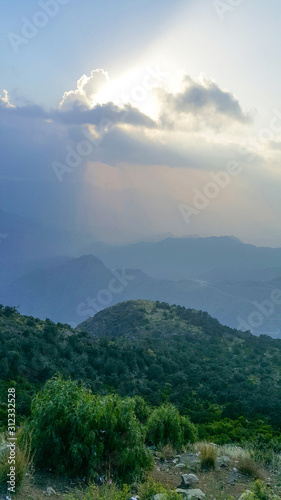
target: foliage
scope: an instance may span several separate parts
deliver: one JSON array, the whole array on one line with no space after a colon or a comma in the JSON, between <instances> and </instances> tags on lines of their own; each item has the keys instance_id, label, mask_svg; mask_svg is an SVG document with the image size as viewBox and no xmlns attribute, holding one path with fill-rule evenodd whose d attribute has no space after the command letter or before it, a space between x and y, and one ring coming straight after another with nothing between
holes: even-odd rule
<instances>
[{"instance_id":1,"label":"foliage","mask_svg":"<svg viewBox=\"0 0 281 500\"><path fill-rule=\"evenodd\" d=\"M128 500L133 490L127 485L123 485L123 488L119 487L115 484L106 484L99 487L94 484L88 487L86 491L73 493L66 496L66 500ZM151 500L155 494L160 493L164 494L164 500L180 500L182 497L174 491L165 488L159 483L155 483L150 477L147 481L139 485L138 490L138 498L141 500Z\"/></svg>"},{"instance_id":2,"label":"foliage","mask_svg":"<svg viewBox=\"0 0 281 500\"><path fill-rule=\"evenodd\" d=\"M38 393L31 406L31 416L26 423L23 433L25 437L31 432L32 446L35 462L40 466L49 467L61 473L66 472L70 474L86 476L88 480L95 479L97 475L107 473L115 479L126 481L141 477L144 470L150 468L152 464L152 456L144 445L145 434L143 426L138 422L134 413L134 401L129 398L122 399L117 395L102 396L96 396L79 384L70 380L64 381L61 376L56 376L46 383L42 391Z\"/></svg>"},{"instance_id":3,"label":"foliage","mask_svg":"<svg viewBox=\"0 0 281 500\"><path fill-rule=\"evenodd\" d=\"M29 416L31 399L44 383L58 371L65 377L81 380L96 393L103 395L117 393L123 397L127 396L136 397L135 411L141 423L146 423L152 406L158 406L168 402L174 404L182 415L187 415L198 426L199 438L219 444L257 440L274 444L275 449L281 446L281 400L279 396L281 387L281 341L265 336L257 337L225 327L205 313L163 303L144 301L130 301L99 312L91 321L97 337L93 338L92 333L75 331L67 325L54 323L20 315L14 308L0 308L0 402L6 401L7 387L15 385L17 392L17 415L19 424L25 416ZM0 407L0 429L6 427L6 405L2 403Z\"/></svg>"},{"instance_id":4,"label":"foliage","mask_svg":"<svg viewBox=\"0 0 281 500\"><path fill-rule=\"evenodd\" d=\"M0 492L7 492L7 475L10 471L11 465L15 468L15 476L16 490L18 491L21 487L26 474L31 474L32 462L30 454L30 450L27 442L24 446L20 447L16 444L15 460L14 464L9 464L10 454L9 448L6 448L4 451L0 450Z\"/></svg>"},{"instance_id":5,"label":"foliage","mask_svg":"<svg viewBox=\"0 0 281 500\"><path fill-rule=\"evenodd\" d=\"M170 444L179 450L188 443L195 441L196 434L195 427L187 417L181 416L176 408L170 404L166 404L154 409L148 419L147 424L147 442L156 446L162 446Z\"/></svg>"},{"instance_id":6,"label":"foliage","mask_svg":"<svg viewBox=\"0 0 281 500\"><path fill-rule=\"evenodd\" d=\"M244 452L238 457L238 461L237 468L240 473L253 478L256 479L260 478L260 471L258 465L255 460L253 456L248 452Z\"/></svg>"},{"instance_id":7,"label":"foliage","mask_svg":"<svg viewBox=\"0 0 281 500\"><path fill-rule=\"evenodd\" d=\"M213 444L205 443L201 443L197 446L200 452L200 464L202 469L206 469L206 470L210 469L214 469L216 465L216 452L215 447Z\"/></svg>"},{"instance_id":8,"label":"foliage","mask_svg":"<svg viewBox=\"0 0 281 500\"><path fill-rule=\"evenodd\" d=\"M112 484L107 484L100 486L94 484L90 485L86 492L77 492L66 496L66 500L127 500L131 494L131 488L127 485L123 485L123 488L118 488L115 484L111 483Z\"/></svg>"},{"instance_id":9,"label":"foliage","mask_svg":"<svg viewBox=\"0 0 281 500\"><path fill-rule=\"evenodd\" d=\"M154 497L153 496L159 493L163 493L164 495L164 499L167 500L179 500L183 497L182 496L174 491L167 489L164 488L161 484L162 483L155 483L150 477L149 480L141 485L138 490L138 495L140 500L150 500Z\"/></svg>"},{"instance_id":10,"label":"foliage","mask_svg":"<svg viewBox=\"0 0 281 500\"><path fill-rule=\"evenodd\" d=\"M254 496L253 495L253 500L278 500L278 498L261 480L257 480L254 484L253 490Z\"/></svg>"}]
</instances>

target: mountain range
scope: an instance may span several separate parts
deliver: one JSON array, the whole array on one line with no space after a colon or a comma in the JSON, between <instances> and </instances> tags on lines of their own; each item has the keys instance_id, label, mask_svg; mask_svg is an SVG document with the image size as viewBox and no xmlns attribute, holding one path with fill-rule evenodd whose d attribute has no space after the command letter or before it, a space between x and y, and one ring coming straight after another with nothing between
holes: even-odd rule
<instances>
[{"instance_id":1,"label":"mountain range","mask_svg":"<svg viewBox=\"0 0 281 500\"><path fill-rule=\"evenodd\" d=\"M281 249L247 245L233 237L207 237L168 238L159 241L141 242L124 246L113 247L97 241L90 235L49 229L22 218L0 212L0 219L2 235L0 247L0 302L6 305L19 307L19 311L25 314L68 323L74 326L105 308L124 300L157 300L206 311L225 325L244 330L249 330L256 335L267 334L277 338L281 336L280 328L281 320Z\"/></svg>"}]
</instances>

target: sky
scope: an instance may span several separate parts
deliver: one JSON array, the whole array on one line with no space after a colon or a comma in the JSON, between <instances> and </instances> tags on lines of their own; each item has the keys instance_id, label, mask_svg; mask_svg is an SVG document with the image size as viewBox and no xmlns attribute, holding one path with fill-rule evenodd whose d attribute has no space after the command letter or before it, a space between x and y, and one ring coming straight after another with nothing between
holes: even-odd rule
<instances>
[{"instance_id":1,"label":"sky","mask_svg":"<svg viewBox=\"0 0 281 500\"><path fill-rule=\"evenodd\" d=\"M281 246L280 222L281 218L281 69L278 58L281 45L280 19L281 3L277 0L162 0L0 0L1 63L0 90L0 209L64 230L77 229L92 233L99 240L110 243L126 243L168 234L177 236L194 235L233 235L245 242L263 246Z\"/></svg>"}]
</instances>

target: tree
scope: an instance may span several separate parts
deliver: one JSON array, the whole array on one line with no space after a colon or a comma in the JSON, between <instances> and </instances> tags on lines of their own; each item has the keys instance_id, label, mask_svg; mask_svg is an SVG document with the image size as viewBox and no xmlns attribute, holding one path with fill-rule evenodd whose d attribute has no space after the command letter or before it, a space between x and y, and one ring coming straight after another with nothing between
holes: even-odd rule
<instances>
[{"instance_id":1,"label":"tree","mask_svg":"<svg viewBox=\"0 0 281 500\"><path fill-rule=\"evenodd\" d=\"M65 381L61 376L55 376L46 383L42 391L37 394L31 406L31 416L24 427L23 434L24 438L31 436L31 444L36 463L40 466L51 467L59 473L66 472L70 474L86 476L88 480L94 479L101 474L109 474L116 480L130 481L141 477L144 470L152 467L152 457L150 452L145 446L145 429L137 419L134 412L135 402L131 398L122 399L118 396L112 395L103 397L94 395L82 385L69 379Z\"/></svg>"}]
</instances>

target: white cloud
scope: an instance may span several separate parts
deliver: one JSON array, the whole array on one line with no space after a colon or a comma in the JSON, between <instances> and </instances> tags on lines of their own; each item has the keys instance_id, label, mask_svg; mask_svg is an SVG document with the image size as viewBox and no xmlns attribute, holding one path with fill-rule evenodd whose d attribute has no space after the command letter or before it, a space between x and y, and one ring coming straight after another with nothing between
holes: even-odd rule
<instances>
[{"instance_id":1,"label":"white cloud","mask_svg":"<svg viewBox=\"0 0 281 500\"><path fill-rule=\"evenodd\" d=\"M63 98L59 105L60 109L64 111L68 111L72 109L76 106L80 106L84 108L90 108L94 107L97 102L97 96L101 90L102 90L108 85L109 81L109 76L107 72L102 69L96 69L91 71L90 77L84 74L77 82L77 88L74 90L64 92Z\"/></svg>"},{"instance_id":2,"label":"white cloud","mask_svg":"<svg viewBox=\"0 0 281 500\"><path fill-rule=\"evenodd\" d=\"M9 108L14 107L9 101L8 91L5 89L3 89L3 95L2 97L0 93L0 102L2 106Z\"/></svg>"}]
</instances>

